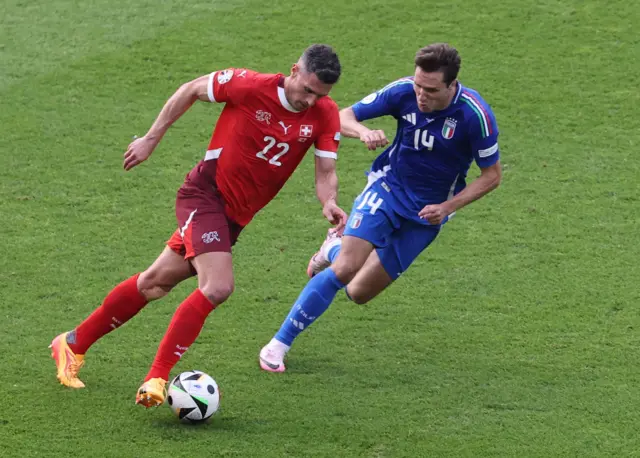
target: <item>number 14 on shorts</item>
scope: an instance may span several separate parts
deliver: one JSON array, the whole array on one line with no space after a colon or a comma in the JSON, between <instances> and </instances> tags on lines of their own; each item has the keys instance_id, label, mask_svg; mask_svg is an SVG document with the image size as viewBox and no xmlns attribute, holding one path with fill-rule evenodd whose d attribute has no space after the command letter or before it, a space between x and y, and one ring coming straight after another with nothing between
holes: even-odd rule
<instances>
[{"instance_id":1,"label":"number 14 on shorts","mask_svg":"<svg viewBox=\"0 0 640 458\"><path fill-rule=\"evenodd\" d=\"M383 202L383 198L379 197L377 192L369 190L361 197L359 205L356 208L356 210L368 210L370 214L374 215Z\"/></svg>"}]
</instances>

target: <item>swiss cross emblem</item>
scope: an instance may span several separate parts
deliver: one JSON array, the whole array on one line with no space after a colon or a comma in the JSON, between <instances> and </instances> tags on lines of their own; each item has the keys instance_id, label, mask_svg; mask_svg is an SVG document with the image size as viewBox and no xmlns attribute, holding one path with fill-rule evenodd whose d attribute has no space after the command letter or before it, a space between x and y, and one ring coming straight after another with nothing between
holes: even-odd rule
<instances>
[{"instance_id":1,"label":"swiss cross emblem","mask_svg":"<svg viewBox=\"0 0 640 458\"><path fill-rule=\"evenodd\" d=\"M313 126L311 125L301 125L300 127L300 131L299 133L300 137L310 137L312 136Z\"/></svg>"}]
</instances>

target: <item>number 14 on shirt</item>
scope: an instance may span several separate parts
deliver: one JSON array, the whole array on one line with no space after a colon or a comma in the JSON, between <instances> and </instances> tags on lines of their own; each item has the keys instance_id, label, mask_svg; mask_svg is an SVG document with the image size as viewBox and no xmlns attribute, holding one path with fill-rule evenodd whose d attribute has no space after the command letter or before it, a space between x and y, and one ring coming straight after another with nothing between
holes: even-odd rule
<instances>
[{"instance_id":1,"label":"number 14 on shirt","mask_svg":"<svg viewBox=\"0 0 640 458\"><path fill-rule=\"evenodd\" d=\"M416 129L414 137L414 146L417 151L423 147L431 151L433 150L434 140L434 136L429 134L427 130Z\"/></svg>"}]
</instances>

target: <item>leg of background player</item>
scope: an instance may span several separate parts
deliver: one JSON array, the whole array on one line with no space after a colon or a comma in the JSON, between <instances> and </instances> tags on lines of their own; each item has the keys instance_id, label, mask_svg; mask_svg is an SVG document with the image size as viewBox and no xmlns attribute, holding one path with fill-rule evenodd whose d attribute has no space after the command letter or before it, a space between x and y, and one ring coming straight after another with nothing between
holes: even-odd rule
<instances>
[{"instance_id":1,"label":"leg of background player","mask_svg":"<svg viewBox=\"0 0 640 458\"><path fill-rule=\"evenodd\" d=\"M384 268L381 263L378 255L377 250L373 250L364 265L358 272L352 281L346 287L345 292L350 299L359 304L363 304L371 300L389 285L393 281ZM336 260L341 249L342 236L337 234L333 229L329 229L327 237L320 248L318 252L313 255L309 262L307 273L311 278L324 270L328 267Z\"/></svg>"},{"instance_id":2,"label":"leg of background player","mask_svg":"<svg viewBox=\"0 0 640 458\"><path fill-rule=\"evenodd\" d=\"M299 333L312 324L329 306L338 291L353 278L364 263L373 249L373 244L363 239L350 236L344 236L340 254L333 265L314 276L303 290L274 338L260 353L260 365L265 370L273 372L281 372L285 370L283 359L285 354Z\"/></svg>"},{"instance_id":3,"label":"leg of background player","mask_svg":"<svg viewBox=\"0 0 640 458\"><path fill-rule=\"evenodd\" d=\"M373 299L388 286L393 282L393 281L382 265L378 255L377 250L373 250L365 263L355 276L349 283L346 288L346 293L351 300L358 304L364 304Z\"/></svg>"}]
</instances>

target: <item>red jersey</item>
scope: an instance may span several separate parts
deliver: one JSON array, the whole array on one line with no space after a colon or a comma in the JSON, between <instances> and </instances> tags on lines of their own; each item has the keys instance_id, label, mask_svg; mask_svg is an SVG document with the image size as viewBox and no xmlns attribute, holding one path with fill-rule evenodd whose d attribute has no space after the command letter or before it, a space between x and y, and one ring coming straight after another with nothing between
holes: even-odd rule
<instances>
[{"instance_id":1,"label":"red jersey","mask_svg":"<svg viewBox=\"0 0 640 458\"><path fill-rule=\"evenodd\" d=\"M226 202L225 210L228 216L242 226L246 225L254 215L275 197L299 164L307 151L314 144L316 156L336 159L340 136L340 120L336 103L329 96L320 98L314 106L300 112L296 111L286 99L284 89L284 76L280 74L262 74L249 70L232 68L212 73L209 78L208 95L211 102L226 103L215 127L204 161L218 160L214 178L216 185Z\"/></svg>"}]
</instances>

